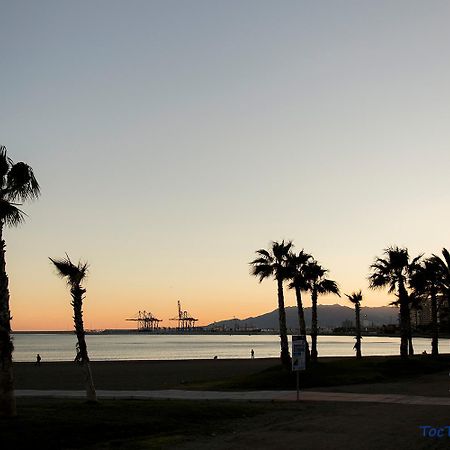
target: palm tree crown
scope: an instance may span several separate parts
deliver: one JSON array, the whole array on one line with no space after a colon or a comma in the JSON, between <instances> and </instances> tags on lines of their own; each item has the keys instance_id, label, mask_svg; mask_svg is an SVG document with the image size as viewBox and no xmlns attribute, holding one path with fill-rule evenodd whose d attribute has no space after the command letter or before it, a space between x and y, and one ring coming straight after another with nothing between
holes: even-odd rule
<instances>
[{"instance_id":1,"label":"palm tree crown","mask_svg":"<svg viewBox=\"0 0 450 450\"><path fill-rule=\"evenodd\" d=\"M345 294L349 301L355 305L359 305L362 300L363 296L362 295L362 291L360 290L359 292L355 292L349 295L347 294Z\"/></svg>"},{"instance_id":2,"label":"palm tree crown","mask_svg":"<svg viewBox=\"0 0 450 450\"><path fill-rule=\"evenodd\" d=\"M375 289L387 287L389 294L398 291L399 287L406 287L408 282L408 278L415 266L423 255L419 255L411 261L410 260L408 249L395 246L386 248L384 251L385 258L376 258L375 262L369 267L373 270L369 277L370 288Z\"/></svg>"},{"instance_id":3,"label":"palm tree crown","mask_svg":"<svg viewBox=\"0 0 450 450\"><path fill-rule=\"evenodd\" d=\"M49 258L57 269L57 274L62 278L67 278L67 282L72 288L80 285L87 275L88 269L88 264L80 262L76 265L72 262L66 253L66 258L56 259Z\"/></svg>"},{"instance_id":4,"label":"palm tree crown","mask_svg":"<svg viewBox=\"0 0 450 450\"><path fill-rule=\"evenodd\" d=\"M23 222L25 214L18 207L23 202L29 200L37 199L40 194L40 188L31 167L22 162L15 163L7 156L6 147L0 145L0 220L2 225L16 226Z\"/></svg>"},{"instance_id":5,"label":"palm tree crown","mask_svg":"<svg viewBox=\"0 0 450 450\"><path fill-rule=\"evenodd\" d=\"M287 271L286 267L288 254L293 245L291 241L285 242L284 240L279 243L275 241L271 243L271 247L270 250L260 249L256 251L257 258L250 262L251 267L251 274L259 278L260 283L261 281L272 276L276 279L285 279L287 275Z\"/></svg>"},{"instance_id":6,"label":"palm tree crown","mask_svg":"<svg viewBox=\"0 0 450 450\"><path fill-rule=\"evenodd\" d=\"M306 278L308 289L312 291L315 290L319 294L334 294L340 296L339 288L336 282L325 277L327 276L328 270L319 265L317 261L313 260L308 263L305 267L304 271Z\"/></svg>"},{"instance_id":7,"label":"palm tree crown","mask_svg":"<svg viewBox=\"0 0 450 450\"><path fill-rule=\"evenodd\" d=\"M287 275L291 281L288 287L291 289L298 288L304 291L308 290L308 282L306 278L305 272L305 268L307 264L313 260L313 257L302 249L299 253L289 252L287 262Z\"/></svg>"}]
</instances>

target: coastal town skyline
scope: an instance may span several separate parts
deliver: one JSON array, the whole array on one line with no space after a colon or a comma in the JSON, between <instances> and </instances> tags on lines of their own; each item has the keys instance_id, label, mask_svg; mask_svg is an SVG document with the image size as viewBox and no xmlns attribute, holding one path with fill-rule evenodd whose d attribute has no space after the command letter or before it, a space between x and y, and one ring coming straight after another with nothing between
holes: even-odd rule
<instances>
[{"instance_id":1,"label":"coastal town skyline","mask_svg":"<svg viewBox=\"0 0 450 450\"><path fill-rule=\"evenodd\" d=\"M311 4L293 1L278 3L265 1L225 2L99 2L84 4L45 1L37 3L0 2L0 35L2 106L0 110L0 144L7 147L10 158L31 164L42 189L40 200L23 205L27 220L19 228L5 230L13 330L72 330L72 315L65 284L57 279L48 257L59 258L67 252L74 261L88 261L90 268L86 283L85 324L88 329L134 327L124 320L144 309L165 320L161 325L170 326L178 301L204 324L226 319L258 315L276 309L276 283L260 283L250 275L249 263L259 248L267 248L271 241L293 240L297 252L303 248L328 269L344 294L363 289L364 306L384 306L395 299L385 291L368 290L369 265L391 244L409 248L410 256L438 254L450 244L447 224L450 219L447 167L450 161L449 105L450 33L446 24L450 6L442 2L362 2ZM350 306L345 297L323 296L318 303ZM295 293L286 290L286 306L295 306Z\"/></svg>"}]
</instances>

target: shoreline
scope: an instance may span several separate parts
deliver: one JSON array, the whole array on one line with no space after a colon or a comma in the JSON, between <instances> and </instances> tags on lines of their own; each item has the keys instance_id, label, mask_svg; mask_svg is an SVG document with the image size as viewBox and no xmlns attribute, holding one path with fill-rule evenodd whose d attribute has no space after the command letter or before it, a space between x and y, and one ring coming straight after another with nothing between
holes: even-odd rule
<instances>
[{"instance_id":1,"label":"shoreline","mask_svg":"<svg viewBox=\"0 0 450 450\"><path fill-rule=\"evenodd\" d=\"M279 336L279 332L270 330L252 331L248 330L224 331L216 331L200 330L182 331L175 329L152 331L140 331L132 329L118 330L88 330L84 333L88 336L110 336L135 335L152 336L150 335L162 336L166 335L171 336L259 336ZM12 331L11 336L18 335L72 335L76 332L72 330L48 330L26 331ZM382 333L362 332L362 337L396 338L400 338L400 333ZM354 337L356 333L328 332L321 332L317 336L338 337L344 336L349 337ZM413 338L433 339L431 333L418 333L412 335ZM439 339L450 339L450 333L443 333L439 335ZM299 335L296 332L291 330L287 334L288 336ZM309 332L306 336L310 336Z\"/></svg>"}]
</instances>

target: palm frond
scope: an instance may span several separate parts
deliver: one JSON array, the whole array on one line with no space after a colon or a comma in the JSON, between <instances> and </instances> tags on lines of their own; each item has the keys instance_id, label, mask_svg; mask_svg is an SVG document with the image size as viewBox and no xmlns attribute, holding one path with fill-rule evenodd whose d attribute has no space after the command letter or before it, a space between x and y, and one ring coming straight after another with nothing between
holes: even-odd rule
<instances>
[{"instance_id":1,"label":"palm frond","mask_svg":"<svg viewBox=\"0 0 450 450\"><path fill-rule=\"evenodd\" d=\"M87 275L88 268L88 264L80 261L77 265L73 264L67 253L65 258L57 259L49 258L50 260L55 266L57 270L57 275L63 278L67 278L68 284L72 286L79 285Z\"/></svg>"},{"instance_id":2,"label":"palm frond","mask_svg":"<svg viewBox=\"0 0 450 450\"><path fill-rule=\"evenodd\" d=\"M298 254L293 252L289 252L286 259L286 278L291 280L288 286L290 290L296 287L304 291L308 290L309 286L307 280L306 281L305 267L307 263L313 260L312 256L307 253L302 249Z\"/></svg>"},{"instance_id":3,"label":"palm frond","mask_svg":"<svg viewBox=\"0 0 450 450\"><path fill-rule=\"evenodd\" d=\"M278 241L273 241L271 245L271 249L274 256L278 261L281 261L285 259L293 246L292 240L285 243L284 239L281 243L277 242Z\"/></svg>"},{"instance_id":4,"label":"palm frond","mask_svg":"<svg viewBox=\"0 0 450 450\"><path fill-rule=\"evenodd\" d=\"M442 251L442 253L446 262L448 268L450 268L450 255L449 251L445 248L443 248Z\"/></svg>"},{"instance_id":5,"label":"palm frond","mask_svg":"<svg viewBox=\"0 0 450 450\"><path fill-rule=\"evenodd\" d=\"M378 272L374 272L368 277L369 281L369 287L372 289L376 289L383 288L389 285L390 281L390 277L386 274Z\"/></svg>"},{"instance_id":6,"label":"palm frond","mask_svg":"<svg viewBox=\"0 0 450 450\"><path fill-rule=\"evenodd\" d=\"M0 199L0 221L6 225L10 227L15 227L19 225L24 222L24 217L25 219L26 214L17 207L18 206L3 199Z\"/></svg>"},{"instance_id":7,"label":"palm frond","mask_svg":"<svg viewBox=\"0 0 450 450\"><path fill-rule=\"evenodd\" d=\"M332 280L328 279L323 279L316 283L316 286L318 293L323 294L334 294L340 297L340 291L338 286L336 282Z\"/></svg>"},{"instance_id":8,"label":"palm frond","mask_svg":"<svg viewBox=\"0 0 450 450\"><path fill-rule=\"evenodd\" d=\"M273 258L271 254L267 250L263 249L260 249L254 252L262 257L269 259L271 259Z\"/></svg>"},{"instance_id":9,"label":"palm frond","mask_svg":"<svg viewBox=\"0 0 450 450\"><path fill-rule=\"evenodd\" d=\"M0 188L3 188L4 182L4 178L8 172L10 167L9 160L6 153L6 147L4 146L0 146Z\"/></svg>"},{"instance_id":10,"label":"palm frond","mask_svg":"<svg viewBox=\"0 0 450 450\"><path fill-rule=\"evenodd\" d=\"M253 266L260 265L268 265L272 264L272 260L271 259L263 258L256 258L256 259L250 262L249 264Z\"/></svg>"},{"instance_id":11,"label":"palm frond","mask_svg":"<svg viewBox=\"0 0 450 450\"><path fill-rule=\"evenodd\" d=\"M7 184L5 192L6 198L12 201L18 200L21 201L30 200L38 198L40 194L40 187L34 175L32 168L23 162L19 162L12 166L7 174Z\"/></svg>"},{"instance_id":12,"label":"palm frond","mask_svg":"<svg viewBox=\"0 0 450 450\"><path fill-rule=\"evenodd\" d=\"M265 264L261 264L257 265L254 265L251 269L251 274L254 276L258 277L260 282L261 282L266 278L268 278L274 274L274 270L273 266Z\"/></svg>"}]
</instances>

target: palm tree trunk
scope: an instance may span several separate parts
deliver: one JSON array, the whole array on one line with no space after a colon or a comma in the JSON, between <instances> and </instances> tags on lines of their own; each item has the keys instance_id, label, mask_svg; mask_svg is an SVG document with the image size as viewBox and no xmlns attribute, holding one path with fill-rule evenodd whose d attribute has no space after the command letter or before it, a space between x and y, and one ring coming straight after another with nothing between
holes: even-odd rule
<instances>
[{"instance_id":1,"label":"palm tree trunk","mask_svg":"<svg viewBox=\"0 0 450 450\"><path fill-rule=\"evenodd\" d=\"M279 321L281 352L281 362L285 367L289 367L291 363L287 334L286 317L284 301L283 282L282 278L277 278L278 300Z\"/></svg>"},{"instance_id":2,"label":"palm tree trunk","mask_svg":"<svg viewBox=\"0 0 450 450\"><path fill-rule=\"evenodd\" d=\"M312 291L311 297L312 303L312 312L311 335L312 344L311 353L311 361L316 362L318 357L317 344L318 325L317 314L317 291L315 286Z\"/></svg>"},{"instance_id":3,"label":"palm tree trunk","mask_svg":"<svg viewBox=\"0 0 450 450\"><path fill-rule=\"evenodd\" d=\"M83 295L86 291L79 286L75 286L71 291L72 297L73 298L72 305L74 309L74 316L75 332L77 337L84 375L86 394L87 400L91 402L96 402L97 400L96 392L93 380L88 354L82 315L82 305Z\"/></svg>"},{"instance_id":4,"label":"palm tree trunk","mask_svg":"<svg viewBox=\"0 0 450 450\"><path fill-rule=\"evenodd\" d=\"M5 243L3 239L3 223L0 221L0 416L7 417L11 417L17 415L14 391L12 358L13 346L10 334L11 330L10 323L11 318L9 306L9 300L8 277L6 272Z\"/></svg>"},{"instance_id":5,"label":"palm tree trunk","mask_svg":"<svg viewBox=\"0 0 450 450\"><path fill-rule=\"evenodd\" d=\"M362 358L361 349L361 333L360 312L360 306L357 302L355 305L355 311L356 319L355 317L356 323L355 322L356 332L356 356L357 360Z\"/></svg>"},{"instance_id":6,"label":"palm tree trunk","mask_svg":"<svg viewBox=\"0 0 450 450\"><path fill-rule=\"evenodd\" d=\"M299 325L299 328L300 334L305 336L306 339L306 337L306 325L304 311L302 303L301 290L298 286L295 286L295 289L297 305ZM309 361L310 357L310 353L309 346L307 341L305 338L306 346L306 361Z\"/></svg>"},{"instance_id":7,"label":"palm tree trunk","mask_svg":"<svg viewBox=\"0 0 450 450\"><path fill-rule=\"evenodd\" d=\"M437 312L437 297L435 289L431 288L431 304L432 326L432 356L439 356L438 344L439 336L439 332Z\"/></svg>"},{"instance_id":8,"label":"palm tree trunk","mask_svg":"<svg viewBox=\"0 0 450 450\"><path fill-rule=\"evenodd\" d=\"M408 328L408 352L409 356L413 356L414 355L413 340L412 335L411 316L411 309L409 305L408 306L408 320L407 324Z\"/></svg>"},{"instance_id":9,"label":"palm tree trunk","mask_svg":"<svg viewBox=\"0 0 450 450\"><path fill-rule=\"evenodd\" d=\"M409 316L408 296L401 277L400 275L399 280L398 291L400 307L400 336L401 340L400 345L400 356L403 358L407 358L408 356L409 330L408 323L410 323Z\"/></svg>"}]
</instances>

